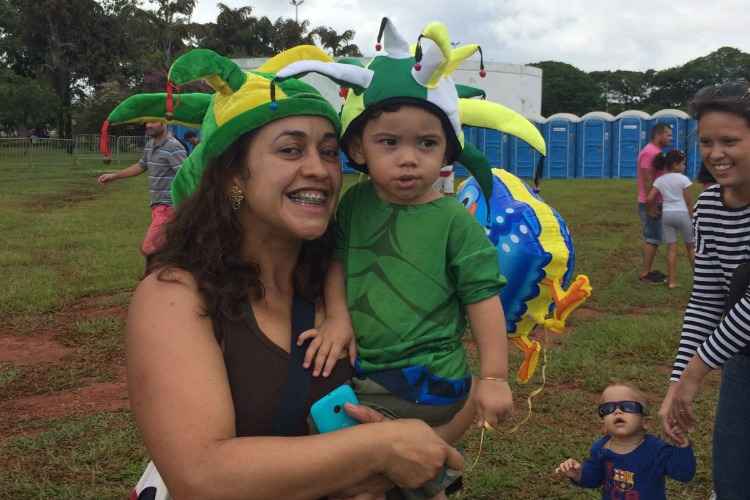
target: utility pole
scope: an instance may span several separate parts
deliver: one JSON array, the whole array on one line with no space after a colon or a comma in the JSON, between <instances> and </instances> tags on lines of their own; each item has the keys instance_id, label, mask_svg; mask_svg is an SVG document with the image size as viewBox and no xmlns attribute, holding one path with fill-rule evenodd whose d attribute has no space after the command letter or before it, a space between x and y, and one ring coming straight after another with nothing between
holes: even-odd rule
<instances>
[{"instance_id":1,"label":"utility pole","mask_svg":"<svg viewBox=\"0 0 750 500\"><path fill-rule=\"evenodd\" d=\"M298 19L298 7L303 4L305 0L290 0L290 4L294 6L295 8L295 20L296 24L299 24Z\"/></svg>"}]
</instances>

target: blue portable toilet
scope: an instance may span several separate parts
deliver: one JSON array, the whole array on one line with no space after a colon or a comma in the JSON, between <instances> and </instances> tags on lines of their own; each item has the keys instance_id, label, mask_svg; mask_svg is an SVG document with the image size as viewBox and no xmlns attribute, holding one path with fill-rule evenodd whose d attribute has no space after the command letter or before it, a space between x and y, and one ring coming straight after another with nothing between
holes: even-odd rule
<instances>
[{"instance_id":1,"label":"blue portable toilet","mask_svg":"<svg viewBox=\"0 0 750 500\"><path fill-rule=\"evenodd\" d=\"M573 178L575 174L575 158L577 126L581 119L576 115L568 113L557 113L547 118L543 128L543 133L547 148L547 156L545 162L545 178Z\"/></svg>"},{"instance_id":2,"label":"blue portable toilet","mask_svg":"<svg viewBox=\"0 0 750 500\"><path fill-rule=\"evenodd\" d=\"M627 110L617 115L613 124L612 137L612 155L611 178L636 178L638 156L641 150L648 143L648 138L650 115L640 110Z\"/></svg>"},{"instance_id":3,"label":"blue portable toilet","mask_svg":"<svg viewBox=\"0 0 750 500\"><path fill-rule=\"evenodd\" d=\"M475 127L467 126L463 126L462 128L464 135L464 142L469 143L473 145L482 151L484 148L479 146L476 135L478 129ZM469 176L467 169L461 164L455 161L454 166L454 174L455 178L463 178Z\"/></svg>"},{"instance_id":4,"label":"blue portable toilet","mask_svg":"<svg viewBox=\"0 0 750 500\"><path fill-rule=\"evenodd\" d=\"M612 127L615 117L607 112L595 111L583 115L578 125L576 151L576 159L575 178L607 178L611 176L610 170L611 158L611 135Z\"/></svg>"},{"instance_id":5,"label":"blue portable toilet","mask_svg":"<svg viewBox=\"0 0 750 500\"><path fill-rule=\"evenodd\" d=\"M673 136L672 143L663 150L666 152L673 149L679 149L686 152L687 146L687 126L690 116L683 111L675 109L664 109L656 112L652 115L649 130L649 141L650 139L650 130L658 123L667 123L672 129Z\"/></svg>"},{"instance_id":6,"label":"blue portable toilet","mask_svg":"<svg viewBox=\"0 0 750 500\"><path fill-rule=\"evenodd\" d=\"M685 175L692 179L693 179L698 175L702 162L699 145L700 145L698 134L698 121L690 117L687 122L687 145L686 149L687 161L687 167Z\"/></svg>"},{"instance_id":7,"label":"blue portable toilet","mask_svg":"<svg viewBox=\"0 0 750 500\"><path fill-rule=\"evenodd\" d=\"M486 157L493 168L502 168L507 169L509 161L509 136L497 130L478 127L463 126L465 142L470 143L479 149ZM470 175L464 166L459 163L454 163L454 175L457 177L466 177Z\"/></svg>"},{"instance_id":8,"label":"blue portable toilet","mask_svg":"<svg viewBox=\"0 0 750 500\"><path fill-rule=\"evenodd\" d=\"M532 148L529 144L515 136L508 136L508 161L506 166L506 170L521 178L533 178L536 166L541 156L539 152ZM531 116L526 118L542 132L543 123L539 123L545 119L540 116Z\"/></svg>"},{"instance_id":9,"label":"blue portable toilet","mask_svg":"<svg viewBox=\"0 0 750 500\"><path fill-rule=\"evenodd\" d=\"M493 168L500 168L507 169L509 164L509 136L499 131L492 129L486 129L477 129L483 136L482 143L484 148L483 151L489 162Z\"/></svg>"}]
</instances>

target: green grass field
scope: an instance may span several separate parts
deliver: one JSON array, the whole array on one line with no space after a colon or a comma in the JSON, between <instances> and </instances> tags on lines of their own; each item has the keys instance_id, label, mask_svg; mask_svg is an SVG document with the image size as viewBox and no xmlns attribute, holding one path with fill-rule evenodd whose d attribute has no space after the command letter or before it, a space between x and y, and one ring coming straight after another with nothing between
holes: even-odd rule
<instances>
[{"instance_id":1,"label":"green grass field","mask_svg":"<svg viewBox=\"0 0 750 500\"><path fill-rule=\"evenodd\" d=\"M75 164L47 164L34 167L0 164L0 272L3 277L0 307L0 498L31 499L124 499L139 476L147 458L124 398L123 325L129 295L144 270L138 247L149 220L146 176L121 181L103 188L94 181L107 167L91 162ZM548 337L547 385L535 401L533 417L514 434L508 431L525 416L526 396L541 384L538 375L529 385L514 387L517 414L500 432L487 435L477 467L466 474L462 499L561 499L600 498L599 492L578 489L551 474L558 463L568 457L584 458L601 429L595 411L598 394L610 380L627 380L640 386L651 398L650 428L658 434L660 425L655 414L664 392L690 287L690 272L683 258L679 268L681 288L640 284L636 278L640 259L639 229L634 203L635 182L614 180L580 181L544 181L542 195L567 219L577 247L577 272L589 275L594 291L592 298L569 318L567 334ZM697 404L700 425L693 436L698 462L698 477L688 485L669 482L670 498L707 499L710 493L710 440L718 377L712 374ZM480 434L472 429L464 440L468 465L475 460ZM519 367L520 357L511 351L511 369ZM663 252L657 266L664 271ZM21 360L24 349L31 359Z\"/></svg>"}]
</instances>

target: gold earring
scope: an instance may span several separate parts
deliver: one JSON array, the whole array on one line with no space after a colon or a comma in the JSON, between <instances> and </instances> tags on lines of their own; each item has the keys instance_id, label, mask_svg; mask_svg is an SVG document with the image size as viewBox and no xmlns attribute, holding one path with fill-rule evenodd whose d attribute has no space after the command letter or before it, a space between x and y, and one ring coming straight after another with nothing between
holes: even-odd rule
<instances>
[{"instance_id":1,"label":"gold earring","mask_svg":"<svg viewBox=\"0 0 750 500\"><path fill-rule=\"evenodd\" d=\"M241 190L237 185L233 184L230 190L230 198L232 207L235 211L239 210L241 204L244 199L244 195Z\"/></svg>"}]
</instances>

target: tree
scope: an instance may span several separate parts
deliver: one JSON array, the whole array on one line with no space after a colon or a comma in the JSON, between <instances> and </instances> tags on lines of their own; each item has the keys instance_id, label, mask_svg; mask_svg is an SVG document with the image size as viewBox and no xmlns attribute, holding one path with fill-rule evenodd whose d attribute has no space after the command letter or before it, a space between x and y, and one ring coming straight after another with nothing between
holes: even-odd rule
<instances>
[{"instance_id":1,"label":"tree","mask_svg":"<svg viewBox=\"0 0 750 500\"><path fill-rule=\"evenodd\" d=\"M122 42L119 29L113 18L105 14L103 7L93 0L6 0L2 8L10 16L0 21L3 35L0 47L5 64L18 75L42 80L51 86L60 101L56 123L59 135L69 137L72 129L71 114L71 105L83 96L88 88L106 79L113 71L112 61L119 61L127 49Z\"/></svg>"},{"instance_id":2,"label":"tree","mask_svg":"<svg viewBox=\"0 0 750 500\"><path fill-rule=\"evenodd\" d=\"M618 70L614 71L597 71L588 73L596 84L601 94L605 99L604 110L615 115L627 109L638 109L643 105L649 90L650 82L653 77L653 70L646 72Z\"/></svg>"},{"instance_id":3,"label":"tree","mask_svg":"<svg viewBox=\"0 0 750 500\"><path fill-rule=\"evenodd\" d=\"M267 17L257 18L252 15L252 7L248 6L234 9L219 2L219 14L215 23L206 24L200 46L209 48L229 57L259 57L272 55L271 43L273 36L273 25Z\"/></svg>"},{"instance_id":4,"label":"tree","mask_svg":"<svg viewBox=\"0 0 750 500\"><path fill-rule=\"evenodd\" d=\"M0 100L3 104L0 108L0 130L11 135L26 135L26 130L34 128L46 128L55 122L61 103L53 88L46 82L18 75L7 69L1 69L0 74Z\"/></svg>"},{"instance_id":5,"label":"tree","mask_svg":"<svg viewBox=\"0 0 750 500\"><path fill-rule=\"evenodd\" d=\"M132 90L127 87L120 82L116 81L108 81L97 86L91 96L74 106L74 115L76 123L76 133L98 133L103 122L115 107L132 93ZM123 132L121 128L118 128L118 135Z\"/></svg>"},{"instance_id":6,"label":"tree","mask_svg":"<svg viewBox=\"0 0 750 500\"><path fill-rule=\"evenodd\" d=\"M543 70L542 89L542 113L547 116L560 112L567 112L581 115L594 110L603 109L604 101L594 79L586 73L571 65L555 61L544 61L530 64Z\"/></svg>"},{"instance_id":7,"label":"tree","mask_svg":"<svg viewBox=\"0 0 750 500\"><path fill-rule=\"evenodd\" d=\"M344 56L363 57L357 45L350 42L354 39L355 31L351 30L346 30L340 35L331 27L320 26L312 30L310 34L318 37L323 48L328 49L333 57Z\"/></svg>"},{"instance_id":8,"label":"tree","mask_svg":"<svg viewBox=\"0 0 750 500\"><path fill-rule=\"evenodd\" d=\"M292 19L284 18L278 18L273 25L273 31L271 39L271 45L272 53L277 53L300 44L312 44L313 42L311 35L307 33L310 23L307 19L300 23Z\"/></svg>"},{"instance_id":9,"label":"tree","mask_svg":"<svg viewBox=\"0 0 750 500\"><path fill-rule=\"evenodd\" d=\"M648 109L656 110L666 108L686 108L689 101L698 90L705 86L738 79L750 79L750 55L734 48L728 47L723 47L705 56L692 60L681 66L657 72L653 80L653 88L647 100Z\"/></svg>"},{"instance_id":10,"label":"tree","mask_svg":"<svg viewBox=\"0 0 750 500\"><path fill-rule=\"evenodd\" d=\"M185 48L184 40L188 34L188 23L189 18L196 6L196 0L156 0L157 5L157 9L154 14L158 45L163 57L164 68L167 69L171 66L176 54Z\"/></svg>"}]
</instances>

